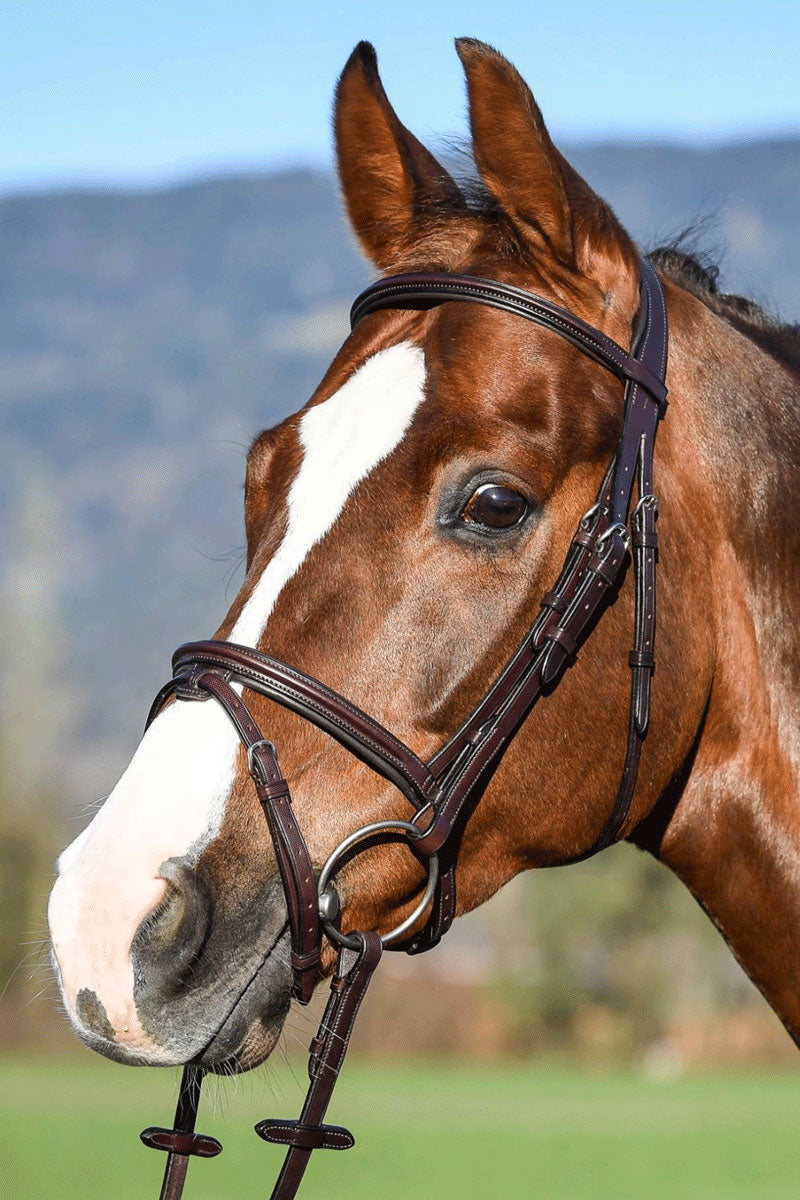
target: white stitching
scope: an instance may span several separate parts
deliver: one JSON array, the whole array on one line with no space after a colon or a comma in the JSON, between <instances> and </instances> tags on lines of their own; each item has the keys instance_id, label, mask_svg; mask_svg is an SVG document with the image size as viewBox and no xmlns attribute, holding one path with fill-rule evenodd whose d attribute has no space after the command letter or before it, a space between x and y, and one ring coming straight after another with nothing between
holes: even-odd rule
<instances>
[{"instance_id":1,"label":"white stitching","mask_svg":"<svg viewBox=\"0 0 800 1200\"><path fill-rule=\"evenodd\" d=\"M626 377L637 383L650 393L650 385L639 375L644 374L656 383L661 384L645 364L631 355L615 342L600 332L585 326L569 313L558 315L543 301L506 292L504 285L498 284L495 289L485 284L481 286L453 281L451 285L444 282L428 283L424 281L413 283L375 285L375 289L364 302L364 314L358 309L355 314L355 323L364 315L371 315L368 310L370 301L380 297L410 290L432 295L450 292L457 299L459 294L466 294L493 301L506 297L519 309L534 314L540 323L547 327L559 326L593 349L602 359L601 365L609 366L609 362L616 364Z\"/></svg>"},{"instance_id":2,"label":"white stitching","mask_svg":"<svg viewBox=\"0 0 800 1200\"><path fill-rule=\"evenodd\" d=\"M413 756L427 776L424 782L419 782L411 773L400 758L392 754L378 742L362 733L355 724L347 723L288 683L270 678L268 683L282 694L293 696L301 702L324 716L341 729L350 731L360 740L398 768L405 779L424 795L429 792L434 781L422 761ZM264 683L256 669L238 665L232 667L227 662L224 668L240 678ZM320 689L335 702L341 702L354 716L363 717L370 727L375 723L357 708L319 683ZM218 668L226 660L214 656L212 652L199 652L187 657L186 661L201 661ZM402 745L389 731L384 731L394 745ZM286 672L302 682L304 678L287 667ZM406 748L410 756L414 753Z\"/></svg>"},{"instance_id":3,"label":"white stitching","mask_svg":"<svg viewBox=\"0 0 800 1200\"><path fill-rule=\"evenodd\" d=\"M323 1135L323 1142L318 1148L345 1149L350 1148L354 1142L353 1135L347 1131L342 1131L322 1125L318 1126L304 1126L299 1123L291 1123L285 1124L272 1123L264 1129L265 1134L278 1133L280 1132L290 1134L295 1132L308 1130L312 1132L321 1131ZM325 1140L337 1140L341 1141L341 1145L325 1146Z\"/></svg>"}]
</instances>

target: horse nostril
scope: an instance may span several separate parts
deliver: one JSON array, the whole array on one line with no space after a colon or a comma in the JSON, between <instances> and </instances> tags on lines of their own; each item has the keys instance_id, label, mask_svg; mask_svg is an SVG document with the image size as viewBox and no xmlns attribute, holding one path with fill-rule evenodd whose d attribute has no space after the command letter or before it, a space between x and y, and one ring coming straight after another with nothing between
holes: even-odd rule
<instances>
[{"instance_id":1,"label":"horse nostril","mask_svg":"<svg viewBox=\"0 0 800 1200\"><path fill-rule=\"evenodd\" d=\"M205 945L210 930L212 910L210 899L196 872L180 859L168 859L161 866L158 873L167 882L167 891L162 901L142 922L133 940L132 955L137 992L144 990L168 994L175 993L184 986Z\"/></svg>"},{"instance_id":2,"label":"horse nostril","mask_svg":"<svg viewBox=\"0 0 800 1200\"><path fill-rule=\"evenodd\" d=\"M85 1028L109 1042L116 1042L116 1034L108 1018L105 1008L94 991L84 988L78 992L76 1000L76 1015Z\"/></svg>"}]
</instances>

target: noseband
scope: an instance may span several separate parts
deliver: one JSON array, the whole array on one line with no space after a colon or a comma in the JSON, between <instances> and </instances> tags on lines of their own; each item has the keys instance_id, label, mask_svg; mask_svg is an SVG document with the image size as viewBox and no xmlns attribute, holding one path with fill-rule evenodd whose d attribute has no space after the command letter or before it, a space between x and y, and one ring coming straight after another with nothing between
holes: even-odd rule
<instances>
[{"instance_id":1,"label":"noseband","mask_svg":"<svg viewBox=\"0 0 800 1200\"><path fill-rule=\"evenodd\" d=\"M625 761L615 803L593 845L565 861L585 859L617 840L628 816L649 721L656 613L657 505L652 478L655 431L666 410L667 317L662 286L652 265L641 259L641 294L630 353L565 309L512 285L474 277L445 274L403 274L377 281L358 297L351 310L351 327L381 309L425 310L452 301L482 303L519 316L555 332L625 383L624 421L620 440L594 504L581 519L554 587L544 595L534 623L503 670L456 733L427 762L356 705L298 669L257 650L219 640L181 646L173 658L173 677L157 695L148 720L149 725L169 698L220 703L238 732L273 843L287 904L294 997L307 1005L319 976L323 935L338 947L338 961L321 1026L310 1047L308 1094L298 1121L266 1120L255 1126L260 1137L289 1148L271 1200L287 1200L295 1194L314 1148L347 1149L355 1142L348 1130L323 1122L361 1001L385 945L417 954L435 946L450 927L456 912L456 865L461 832L508 747L538 699L554 689L622 580L630 552L635 574L635 610L629 717ZM295 816L274 743L265 738L240 695L244 688L260 693L316 725L398 789L416 811L412 820L382 820L355 830L335 848L317 875ZM389 934L342 930L334 879L343 862L377 841L403 840L425 873L426 883L412 912ZM179 1200L190 1155L210 1157L222 1150L217 1140L194 1132L203 1069L189 1064L184 1070L174 1129L149 1128L141 1136L146 1145L169 1152L160 1200ZM631 513L634 478L637 482L637 501ZM427 911L423 928L412 931Z\"/></svg>"}]
</instances>

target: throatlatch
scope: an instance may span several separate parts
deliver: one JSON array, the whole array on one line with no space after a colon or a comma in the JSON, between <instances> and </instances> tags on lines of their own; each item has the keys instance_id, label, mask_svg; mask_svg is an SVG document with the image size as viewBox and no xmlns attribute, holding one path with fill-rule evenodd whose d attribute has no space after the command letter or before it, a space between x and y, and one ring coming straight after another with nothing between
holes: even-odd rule
<instances>
[{"instance_id":1,"label":"throatlatch","mask_svg":"<svg viewBox=\"0 0 800 1200\"><path fill-rule=\"evenodd\" d=\"M622 835L634 793L643 743L648 731L656 617L657 502L653 489L653 454L658 423L666 412L667 317L662 286L650 262L641 260L641 299L630 353L568 311L543 298L507 284L466 276L435 274L392 276L368 287L352 306L352 325L383 308L425 309L451 301L488 304L552 330L626 383L622 435L595 502L579 523L555 586L543 597L536 621L500 675L450 740L427 763L359 707L303 672L257 650L225 642L207 641L183 645L173 657L173 677L155 699L148 725L169 698L220 703L246 747L248 765L272 838L287 904L294 996L307 1005L318 979L323 935L339 948L338 963L320 1028L310 1047L308 1092L298 1121L260 1121L255 1130L264 1140L289 1147L271 1200L292 1200L314 1149L349 1149L355 1142L348 1130L323 1122L347 1049L356 1015L385 945L415 954L432 948L449 928L456 913L455 873L457 837L514 737L540 697L554 689L623 579L632 549L635 584L634 644L630 653L631 691L625 762L615 804L593 844L567 861L584 860ZM281 772L275 745L264 736L234 685L256 691L314 723L397 788L416 810L412 821L384 820L353 831L332 853L317 876L293 811L288 784ZM334 877L343 857L389 838L402 838L425 871L418 902L400 926L381 938L373 932L342 931ZM150 1128L141 1135L145 1145L169 1152L160 1200L180 1200L190 1156L211 1157L221 1152L219 1141L194 1133L203 1069L190 1063L184 1070L173 1129ZM631 514L634 479L638 488L637 502ZM422 930L412 932L427 910Z\"/></svg>"}]
</instances>

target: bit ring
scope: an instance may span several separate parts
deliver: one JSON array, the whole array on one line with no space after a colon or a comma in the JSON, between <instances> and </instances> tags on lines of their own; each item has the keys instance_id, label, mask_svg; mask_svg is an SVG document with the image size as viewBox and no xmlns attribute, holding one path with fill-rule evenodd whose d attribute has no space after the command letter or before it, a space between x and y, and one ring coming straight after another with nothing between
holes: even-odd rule
<instances>
[{"instance_id":1,"label":"bit ring","mask_svg":"<svg viewBox=\"0 0 800 1200\"><path fill-rule=\"evenodd\" d=\"M338 945L358 950L362 943L354 935L342 933L329 917L337 909L334 900L336 896L332 881L339 861L351 848L367 838L382 832L404 834L410 843L420 835L419 828L411 823L400 819L393 819L370 823L358 829L342 840L330 854L321 871L318 880L318 895L320 902L320 922L328 938ZM433 897L439 877L438 856L434 854L428 858L428 879L424 892L410 914L392 930L380 937L384 948L399 940L416 922L423 914Z\"/></svg>"}]
</instances>

